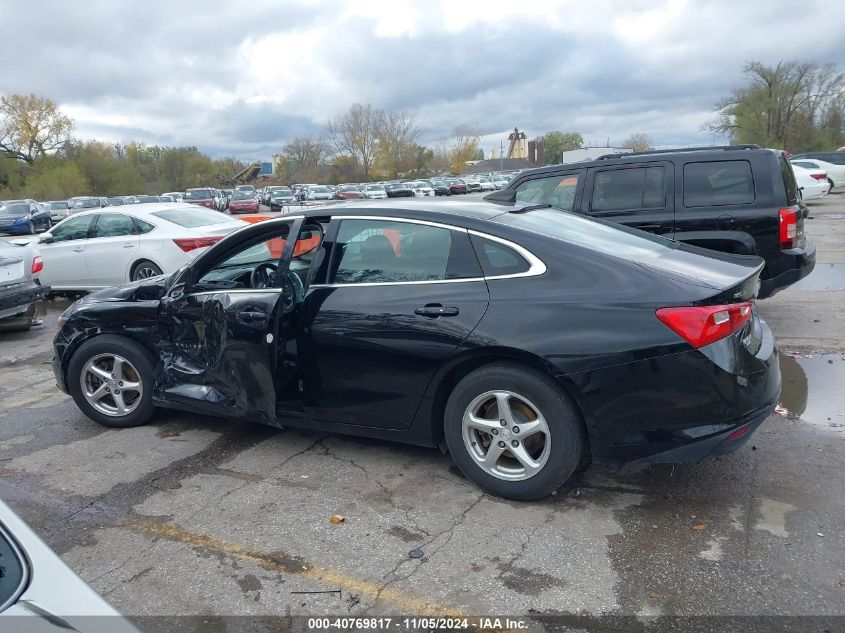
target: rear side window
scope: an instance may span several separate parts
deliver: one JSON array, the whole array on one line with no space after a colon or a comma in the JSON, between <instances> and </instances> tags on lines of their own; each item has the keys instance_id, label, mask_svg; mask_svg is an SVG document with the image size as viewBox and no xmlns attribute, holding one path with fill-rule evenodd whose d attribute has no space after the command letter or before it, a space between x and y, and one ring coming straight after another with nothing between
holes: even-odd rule
<instances>
[{"instance_id":1,"label":"rear side window","mask_svg":"<svg viewBox=\"0 0 845 633\"><path fill-rule=\"evenodd\" d=\"M195 208L177 208L154 212L152 215L184 227L189 228L219 224L230 223L243 225L242 221L214 210L206 209L198 206Z\"/></svg>"},{"instance_id":2,"label":"rear side window","mask_svg":"<svg viewBox=\"0 0 845 633\"><path fill-rule=\"evenodd\" d=\"M591 210L595 212L655 209L664 209L666 205L665 184L665 169L661 167L649 167L645 168L630 168L596 172L591 203Z\"/></svg>"},{"instance_id":3,"label":"rear side window","mask_svg":"<svg viewBox=\"0 0 845 633\"><path fill-rule=\"evenodd\" d=\"M6 534L0 525L0 606L7 606L18 597L25 583L27 575L27 570L17 547Z\"/></svg>"},{"instance_id":4,"label":"rear side window","mask_svg":"<svg viewBox=\"0 0 845 633\"><path fill-rule=\"evenodd\" d=\"M516 201L537 204L549 204L554 207L567 211L573 211L580 174L576 174L563 174L527 181L517 186Z\"/></svg>"},{"instance_id":5,"label":"rear side window","mask_svg":"<svg viewBox=\"0 0 845 633\"><path fill-rule=\"evenodd\" d=\"M144 234L149 232L153 230L155 226L149 223L138 218L134 218L134 222L136 226L136 232L140 234Z\"/></svg>"},{"instance_id":6,"label":"rear side window","mask_svg":"<svg viewBox=\"0 0 845 633\"><path fill-rule=\"evenodd\" d=\"M128 216L120 214L103 214L98 216L93 236L94 238L113 237L126 236L134 234L135 230L135 226L132 218Z\"/></svg>"},{"instance_id":7,"label":"rear side window","mask_svg":"<svg viewBox=\"0 0 845 633\"><path fill-rule=\"evenodd\" d=\"M742 160L718 161L691 163L685 164L683 179L684 191L683 198L685 207L700 207L749 204L755 200L754 186L750 162Z\"/></svg>"},{"instance_id":8,"label":"rear side window","mask_svg":"<svg viewBox=\"0 0 845 633\"><path fill-rule=\"evenodd\" d=\"M527 272L530 268L530 264L517 252L501 243L475 235L470 235L472 243L478 257L484 276L489 277L517 274Z\"/></svg>"},{"instance_id":9,"label":"rear side window","mask_svg":"<svg viewBox=\"0 0 845 633\"><path fill-rule=\"evenodd\" d=\"M798 190L795 176L790 164L784 156L780 155L778 159L781 172L786 192L787 200L787 206L790 206L798 204Z\"/></svg>"}]
</instances>

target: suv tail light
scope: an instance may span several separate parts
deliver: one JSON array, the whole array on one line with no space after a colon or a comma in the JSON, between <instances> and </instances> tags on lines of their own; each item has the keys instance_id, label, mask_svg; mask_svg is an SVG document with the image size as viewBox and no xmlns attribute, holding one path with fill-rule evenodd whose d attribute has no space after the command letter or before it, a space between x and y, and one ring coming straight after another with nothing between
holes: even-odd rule
<instances>
[{"instance_id":1,"label":"suv tail light","mask_svg":"<svg viewBox=\"0 0 845 633\"><path fill-rule=\"evenodd\" d=\"M811 174L811 177L817 180L818 180L822 181L827 180L827 173L825 172L821 172L819 173L815 173Z\"/></svg>"},{"instance_id":2,"label":"suv tail light","mask_svg":"<svg viewBox=\"0 0 845 633\"><path fill-rule=\"evenodd\" d=\"M798 215L796 210L788 208L779 210L779 245L782 250L794 248L797 237L797 221Z\"/></svg>"},{"instance_id":3,"label":"suv tail light","mask_svg":"<svg viewBox=\"0 0 845 633\"><path fill-rule=\"evenodd\" d=\"M174 243L185 252L188 252L195 249L211 246L221 240L223 236L211 236L213 237L193 238L183 238L173 239Z\"/></svg>"},{"instance_id":4,"label":"suv tail light","mask_svg":"<svg viewBox=\"0 0 845 633\"><path fill-rule=\"evenodd\" d=\"M34 256L32 260L31 269L31 274L35 275L43 270L44 266L43 264L43 260L41 256Z\"/></svg>"},{"instance_id":5,"label":"suv tail light","mask_svg":"<svg viewBox=\"0 0 845 633\"><path fill-rule=\"evenodd\" d=\"M696 348L705 346L740 331L751 318L752 314L752 305L750 301L736 304L709 306L691 306L659 308L656 312L656 316L668 327Z\"/></svg>"}]
</instances>

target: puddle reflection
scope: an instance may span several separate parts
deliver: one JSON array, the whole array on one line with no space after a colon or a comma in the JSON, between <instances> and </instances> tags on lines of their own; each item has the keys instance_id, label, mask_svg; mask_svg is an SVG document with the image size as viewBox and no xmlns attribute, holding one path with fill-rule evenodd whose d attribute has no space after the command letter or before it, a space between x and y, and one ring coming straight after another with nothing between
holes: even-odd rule
<instances>
[{"instance_id":1,"label":"puddle reflection","mask_svg":"<svg viewBox=\"0 0 845 633\"><path fill-rule=\"evenodd\" d=\"M780 355L780 365L783 383L780 406L784 414L792 418L799 418L804 421L833 429L845 429L845 390L841 389L845 382L845 354L793 355L784 351Z\"/></svg>"}]
</instances>

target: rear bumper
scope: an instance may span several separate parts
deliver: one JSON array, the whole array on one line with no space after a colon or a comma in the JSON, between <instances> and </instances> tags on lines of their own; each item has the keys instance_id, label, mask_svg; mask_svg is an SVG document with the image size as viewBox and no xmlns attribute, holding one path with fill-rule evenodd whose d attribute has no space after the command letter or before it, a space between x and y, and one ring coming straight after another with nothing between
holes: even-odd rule
<instances>
[{"instance_id":1,"label":"rear bumper","mask_svg":"<svg viewBox=\"0 0 845 633\"><path fill-rule=\"evenodd\" d=\"M38 285L34 283L30 283L10 290L0 290L0 312L19 307L23 308L36 301L44 298L50 292L50 287Z\"/></svg>"},{"instance_id":2,"label":"rear bumper","mask_svg":"<svg viewBox=\"0 0 845 633\"><path fill-rule=\"evenodd\" d=\"M781 256L788 259L781 268L788 268L768 278L761 280L759 298L764 299L772 296L781 290L799 281L811 273L815 266L816 258L816 250L814 245L808 242L804 249L794 249L790 251L784 251Z\"/></svg>"},{"instance_id":3,"label":"rear bumper","mask_svg":"<svg viewBox=\"0 0 845 633\"><path fill-rule=\"evenodd\" d=\"M775 400L745 421L741 421L732 428L725 431L671 450L666 451L637 460L638 463L683 463L696 462L709 457L731 453L737 450L746 443L753 433L773 412L777 404L777 400Z\"/></svg>"}]
</instances>

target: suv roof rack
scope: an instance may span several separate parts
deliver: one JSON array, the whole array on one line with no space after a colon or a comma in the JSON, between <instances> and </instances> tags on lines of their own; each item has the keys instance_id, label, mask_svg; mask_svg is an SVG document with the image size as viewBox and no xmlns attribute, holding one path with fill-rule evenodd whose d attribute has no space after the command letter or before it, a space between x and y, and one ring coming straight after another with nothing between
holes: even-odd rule
<instances>
[{"instance_id":1,"label":"suv roof rack","mask_svg":"<svg viewBox=\"0 0 845 633\"><path fill-rule=\"evenodd\" d=\"M635 152L606 154L599 157L597 160L613 159L624 157L672 153L717 150L727 151L736 150L763 149L758 144L741 144L739 145L709 146L702 146L660 150L651 150Z\"/></svg>"}]
</instances>

